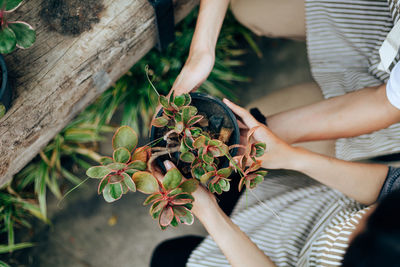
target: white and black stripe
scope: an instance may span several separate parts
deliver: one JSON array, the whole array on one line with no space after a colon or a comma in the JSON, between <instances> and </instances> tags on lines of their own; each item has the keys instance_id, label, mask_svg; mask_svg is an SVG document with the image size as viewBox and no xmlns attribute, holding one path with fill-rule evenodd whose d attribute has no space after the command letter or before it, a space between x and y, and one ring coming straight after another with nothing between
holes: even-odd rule
<instances>
[{"instance_id":1,"label":"white and black stripe","mask_svg":"<svg viewBox=\"0 0 400 267\"><path fill-rule=\"evenodd\" d=\"M250 238L263 251L279 266L303 266L298 264L301 255L307 259L312 247L313 240L319 237L326 225L330 223L335 216L344 210L357 210L361 209L360 205L344 196L339 192L322 185L302 174L290 171L272 171L263 183L246 196L242 196L233 213L232 219ZM227 260L211 237L207 237L192 253L187 264L188 267L213 266L230 266ZM279 216L278 219L269 209L273 209Z\"/></svg>"}]
</instances>

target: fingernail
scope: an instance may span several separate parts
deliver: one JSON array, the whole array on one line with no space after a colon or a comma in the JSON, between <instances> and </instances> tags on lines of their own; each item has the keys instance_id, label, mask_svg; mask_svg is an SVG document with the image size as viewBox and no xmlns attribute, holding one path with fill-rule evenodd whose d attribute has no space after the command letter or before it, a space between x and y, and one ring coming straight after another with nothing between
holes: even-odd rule
<instances>
[{"instance_id":1,"label":"fingernail","mask_svg":"<svg viewBox=\"0 0 400 267\"><path fill-rule=\"evenodd\" d=\"M168 160L166 160L163 162L166 169L168 170L174 168L174 164L170 161Z\"/></svg>"}]
</instances>

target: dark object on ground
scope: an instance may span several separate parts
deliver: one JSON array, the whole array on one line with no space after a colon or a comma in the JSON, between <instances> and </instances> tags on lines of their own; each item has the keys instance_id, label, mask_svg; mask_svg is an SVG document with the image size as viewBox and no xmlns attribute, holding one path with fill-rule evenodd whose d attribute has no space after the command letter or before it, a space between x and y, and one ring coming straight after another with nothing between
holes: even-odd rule
<instances>
[{"instance_id":1,"label":"dark object on ground","mask_svg":"<svg viewBox=\"0 0 400 267\"><path fill-rule=\"evenodd\" d=\"M5 106L6 110L8 110L11 104L12 94L12 90L8 77L8 73L5 61L3 56L1 54L0 57L0 66L1 76L0 85L1 83L0 90L0 104L2 104Z\"/></svg>"},{"instance_id":2,"label":"dark object on ground","mask_svg":"<svg viewBox=\"0 0 400 267\"><path fill-rule=\"evenodd\" d=\"M42 5L42 9L40 13L41 17L50 25L53 30L65 35L78 35L85 31L91 30L93 24L98 23L100 19L99 18L100 13L103 9L103 0L87 0L83 1L79 0L45 0Z\"/></svg>"}]
</instances>

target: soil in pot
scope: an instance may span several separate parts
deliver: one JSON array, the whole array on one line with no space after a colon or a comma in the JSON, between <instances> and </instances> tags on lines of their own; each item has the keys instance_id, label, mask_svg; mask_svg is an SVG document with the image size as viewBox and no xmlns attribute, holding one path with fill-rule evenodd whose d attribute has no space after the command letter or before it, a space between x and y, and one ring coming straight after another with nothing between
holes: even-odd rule
<instances>
[{"instance_id":1,"label":"soil in pot","mask_svg":"<svg viewBox=\"0 0 400 267\"><path fill-rule=\"evenodd\" d=\"M192 101L190 105L195 106L198 110L198 114L205 118L194 126L201 128L203 131L213 139L217 139L222 141L229 146L234 144L238 144L240 135L236 119L231 111L223 102L216 98L204 94L196 93L191 93ZM177 166L185 177L190 178L191 176L191 164L183 162L179 160L179 152L168 155L160 156L157 160L157 164L163 169L163 161L170 160ZM167 127L161 128L152 127L151 132L151 141L161 138L170 130ZM229 166L229 160L225 157L220 157L218 160L218 167L222 168ZM165 141L161 141L155 146L160 147L164 147L167 145ZM233 157L236 153L237 149L233 149L229 152ZM162 109L158 115L158 116L162 116Z\"/></svg>"}]
</instances>

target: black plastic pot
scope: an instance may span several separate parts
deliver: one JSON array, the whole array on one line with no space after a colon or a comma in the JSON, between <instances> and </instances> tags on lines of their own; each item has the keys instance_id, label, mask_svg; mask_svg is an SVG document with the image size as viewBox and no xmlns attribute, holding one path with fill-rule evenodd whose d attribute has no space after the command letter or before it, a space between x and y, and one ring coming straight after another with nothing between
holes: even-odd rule
<instances>
[{"instance_id":1,"label":"black plastic pot","mask_svg":"<svg viewBox=\"0 0 400 267\"><path fill-rule=\"evenodd\" d=\"M227 144L228 145L239 144L240 138L240 134L239 129L235 115L232 112L221 100L212 96L200 93L191 93L192 101L191 105L195 106L198 110L199 114L205 114L210 119L212 116L220 118L223 117L222 125L227 128L234 129ZM150 140L153 141L161 137L165 131L163 128L152 127L151 129ZM163 170L164 168L162 162L168 158L164 157L157 158L157 163ZM229 162L225 157L220 163L221 167L225 167L228 166ZM237 152L237 148L230 150L231 155L235 156ZM163 141L157 144L156 146L164 146L167 144ZM157 117L162 115L163 111L164 110L160 110Z\"/></svg>"},{"instance_id":2,"label":"black plastic pot","mask_svg":"<svg viewBox=\"0 0 400 267\"><path fill-rule=\"evenodd\" d=\"M0 57L0 66L2 78L0 90L0 103L2 103L6 108L7 111L11 105L12 91L8 78L8 73L5 61L3 56L1 54Z\"/></svg>"}]
</instances>

